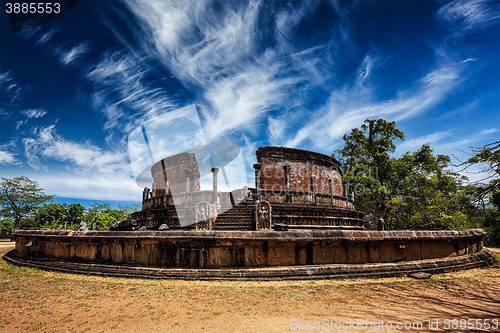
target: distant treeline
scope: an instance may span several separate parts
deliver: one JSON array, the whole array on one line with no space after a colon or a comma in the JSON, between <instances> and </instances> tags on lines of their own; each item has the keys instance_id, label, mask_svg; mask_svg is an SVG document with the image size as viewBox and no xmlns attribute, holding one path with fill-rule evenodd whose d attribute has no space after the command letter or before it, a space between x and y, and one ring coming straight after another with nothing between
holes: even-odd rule
<instances>
[{"instance_id":1,"label":"distant treeline","mask_svg":"<svg viewBox=\"0 0 500 333\"><path fill-rule=\"evenodd\" d=\"M78 228L81 222L86 222L90 229L95 225L96 229L107 229L120 218L124 220L130 217L131 213L141 209L140 205L128 206L119 206L120 209L111 209L109 204L101 204L97 203L90 205L90 208L86 208L79 203L63 204L57 203L53 203L53 196L45 195L43 191L35 181L23 176L11 179L3 178L0 184L0 227L3 232L11 232L19 228L25 228L27 227L57 229L69 229L74 230Z\"/></svg>"}]
</instances>

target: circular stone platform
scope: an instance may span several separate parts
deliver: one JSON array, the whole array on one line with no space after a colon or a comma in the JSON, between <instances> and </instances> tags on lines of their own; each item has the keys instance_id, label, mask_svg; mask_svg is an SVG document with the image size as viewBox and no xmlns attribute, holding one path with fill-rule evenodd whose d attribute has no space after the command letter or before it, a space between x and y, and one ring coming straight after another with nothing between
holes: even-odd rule
<instances>
[{"instance_id":1,"label":"circular stone platform","mask_svg":"<svg viewBox=\"0 0 500 333\"><path fill-rule=\"evenodd\" d=\"M480 229L464 230L426 231L363 231L341 230L298 230L282 232L270 231L161 231L127 232L39 230L21 230L14 233L17 248L4 255L4 259L12 264L29 266L65 272L127 277L152 278L255 280L300 279L319 279L402 276L417 272L438 273L484 266L494 263L494 255L481 245L485 232Z\"/></svg>"}]
</instances>

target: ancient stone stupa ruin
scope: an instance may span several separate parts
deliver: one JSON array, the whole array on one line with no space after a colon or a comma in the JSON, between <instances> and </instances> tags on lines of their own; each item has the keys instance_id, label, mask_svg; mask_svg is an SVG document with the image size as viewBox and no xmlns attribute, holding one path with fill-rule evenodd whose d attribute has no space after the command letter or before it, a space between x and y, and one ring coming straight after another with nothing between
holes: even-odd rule
<instances>
[{"instance_id":1,"label":"ancient stone stupa ruin","mask_svg":"<svg viewBox=\"0 0 500 333\"><path fill-rule=\"evenodd\" d=\"M247 186L233 176L246 173L239 146L233 143L202 140L203 132L195 115L196 109L187 107L174 114L146 122L129 136L129 143L132 165L138 185L144 188L141 211L132 214L132 218L114 225L111 231L21 230L14 232L16 248L3 257L11 263L74 273L150 278L212 279L303 279L400 276L418 272L437 273L488 265L494 261L494 255L482 246L484 231L480 229L435 231L423 230L367 230L364 220L365 214L354 209L352 189L342 183L342 169L340 163L329 156L309 151L280 147L261 147L256 151L257 163L253 165L255 186Z\"/></svg>"},{"instance_id":2,"label":"ancient stone stupa ruin","mask_svg":"<svg viewBox=\"0 0 500 333\"><path fill-rule=\"evenodd\" d=\"M355 210L351 188L342 185L342 171L340 163L331 157L313 152L281 147L261 147L256 152L258 163L254 165L255 171L255 188L246 187L227 192L217 190L219 168L212 168L213 189L200 191L200 174L195 153L183 153L162 160L154 164L151 169L153 181L151 190L146 187L143 194L142 211L134 213L131 219L115 225L113 230L157 230L161 225L170 229L225 230L242 231L282 229L296 230L316 229L331 230L335 229L356 230L364 230L363 213ZM219 147L224 144L216 143Z\"/></svg>"}]
</instances>

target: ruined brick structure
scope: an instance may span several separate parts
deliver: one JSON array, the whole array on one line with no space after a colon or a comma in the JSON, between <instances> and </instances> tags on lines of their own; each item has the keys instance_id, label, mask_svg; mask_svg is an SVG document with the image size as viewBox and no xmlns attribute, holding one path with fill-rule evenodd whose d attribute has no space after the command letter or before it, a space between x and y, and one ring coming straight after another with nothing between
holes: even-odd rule
<instances>
[{"instance_id":1,"label":"ruined brick structure","mask_svg":"<svg viewBox=\"0 0 500 333\"><path fill-rule=\"evenodd\" d=\"M153 181L152 196L159 196L168 194L169 189L172 193L193 192L200 191L200 176L196 159L195 154L183 153L163 159L151 167L151 173L153 177Z\"/></svg>"},{"instance_id":2,"label":"ruined brick structure","mask_svg":"<svg viewBox=\"0 0 500 333\"><path fill-rule=\"evenodd\" d=\"M330 156L303 150L280 147L260 147L256 153L258 163L254 165L256 178L255 188L238 189L231 192L222 192L217 190L218 168L211 169L214 178L213 190L200 191L199 173L195 154L184 153L167 158L153 165L151 172L154 180L151 193L146 188L143 198L143 210L133 214L133 223L128 222L127 231L144 226L153 229L164 223L171 228L192 228L214 230L271 230L277 225L281 228L300 229L324 228L345 229L364 229L363 222L364 213L354 210L354 202L349 190L342 185L342 172L340 163Z\"/></svg>"},{"instance_id":3,"label":"ruined brick structure","mask_svg":"<svg viewBox=\"0 0 500 333\"><path fill-rule=\"evenodd\" d=\"M258 162L261 166L260 181L260 189L273 192L286 190L288 180L288 188L289 192L302 193L313 193L317 194L342 196L342 177L341 166L339 162L333 158L322 154L302 150L279 147L260 147L256 153Z\"/></svg>"}]
</instances>

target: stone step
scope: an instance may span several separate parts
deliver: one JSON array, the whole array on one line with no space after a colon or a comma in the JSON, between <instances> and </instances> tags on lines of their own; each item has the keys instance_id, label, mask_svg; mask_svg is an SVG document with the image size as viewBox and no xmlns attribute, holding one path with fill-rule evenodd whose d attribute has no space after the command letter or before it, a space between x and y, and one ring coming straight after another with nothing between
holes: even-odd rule
<instances>
[{"instance_id":1,"label":"stone step","mask_svg":"<svg viewBox=\"0 0 500 333\"><path fill-rule=\"evenodd\" d=\"M215 221L213 226L215 230L255 230L254 221L254 205L250 204L241 204L233 208L218 215Z\"/></svg>"}]
</instances>

